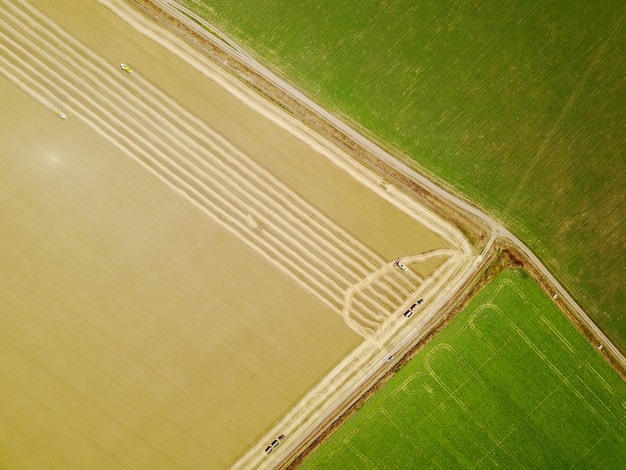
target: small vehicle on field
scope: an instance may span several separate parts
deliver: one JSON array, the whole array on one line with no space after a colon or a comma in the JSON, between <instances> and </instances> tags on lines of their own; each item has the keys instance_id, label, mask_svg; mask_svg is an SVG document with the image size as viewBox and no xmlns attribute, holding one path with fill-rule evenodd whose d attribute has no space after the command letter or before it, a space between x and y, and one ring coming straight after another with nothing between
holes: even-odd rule
<instances>
[{"instance_id":1,"label":"small vehicle on field","mask_svg":"<svg viewBox=\"0 0 626 470\"><path fill-rule=\"evenodd\" d=\"M120 69L125 72L129 74L133 71L132 70L129 65L123 62L120 65Z\"/></svg>"},{"instance_id":2,"label":"small vehicle on field","mask_svg":"<svg viewBox=\"0 0 626 470\"><path fill-rule=\"evenodd\" d=\"M281 434L278 438L273 440L272 443L265 448L265 452L269 455L273 450L274 448L278 447L281 442L285 439L285 435Z\"/></svg>"},{"instance_id":3,"label":"small vehicle on field","mask_svg":"<svg viewBox=\"0 0 626 470\"><path fill-rule=\"evenodd\" d=\"M408 268L402 263L400 258L399 258L394 262L394 266L396 266L403 270L403 271L408 272Z\"/></svg>"}]
</instances>

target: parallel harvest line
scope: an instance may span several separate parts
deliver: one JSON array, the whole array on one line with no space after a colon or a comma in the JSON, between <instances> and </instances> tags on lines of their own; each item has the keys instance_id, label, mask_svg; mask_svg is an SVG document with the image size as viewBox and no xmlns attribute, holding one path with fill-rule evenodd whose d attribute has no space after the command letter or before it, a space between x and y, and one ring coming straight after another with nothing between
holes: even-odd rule
<instances>
[{"instance_id":1,"label":"parallel harvest line","mask_svg":"<svg viewBox=\"0 0 626 470\"><path fill-rule=\"evenodd\" d=\"M160 156L161 161L165 166L169 165L175 167L171 172L182 172L187 179L185 181L189 187L194 186L188 181L192 181L198 185L194 188L197 193L202 191L211 193L217 199L232 198L236 197L232 192L228 192L226 187L220 182L216 180L213 182L213 186L220 186L224 189L223 194L219 194L214 191L211 186L199 184L198 175L194 172L181 167L181 163L168 158L165 154L150 141L139 136L139 131L134 132L130 129L137 124L131 120L121 127L127 132L140 141L153 153L151 157L149 152L144 152L148 160L155 161L154 155ZM325 278L325 276L315 269L313 264L306 264L301 255L302 251L297 251L293 248L293 244L283 243L278 242L270 246L270 242L262 242L263 239L256 234L256 240L262 243L277 255L277 250L289 251L291 256L296 261L291 261L292 266L301 273L305 271L305 267L313 271L316 271L316 275L308 275L310 283L317 284L319 288L337 302L337 306L341 306L343 295L336 287L336 279L328 279L326 286L316 280ZM71 82L63 80L67 88L73 88L74 92L71 95L71 99L81 96L85 100L93 102L99 98L99 95L91 99L81 90L72 87ZM153 137L160 142L162 147L170 147L167 141L156 132ZM109 118L121 122L119 117L115 118L119 111L114 108L108 115ZM49 67L44 66L48 72L60 79L64 78L54 72ZM237 212L234 214L230 214L231 218L237 216L241 218L245 218L245 214ZM105 104L109 104L111 100L102 97L101 92L100 97ZM246 220L240 220L240 225L244 227L243 233L245 230ZM92 87L91 93L96 94L97 87ZM282 259L287 259L290 255L284 255ZM333 295L330 289L337 290ZM48 82L54 88L56 84ZM177 175L182 181L184 177ZM127 115L122 112L122 118ZM27 52L22 49L23 54ZM226 207L232 207L232 204Z\"/></svg>"},{"instance_id":2,"label":"parallel harvest line","mask_svg":"<svg viewBox=\"0 0 626 470\"><path fill-rule=\"evenodd\" d=\"M119 89L119 94L122 95L126 94L128 99L134 101L134 106L130 106L132 110L135 106L140 107L147 108L144 102L138 99L127 91L125 87L121 87L118 82L112 81L110 77L106 76L103 78L108 81L108 86L100 86L101 89L109 88L117 86ZM69 49L66 43L61 41L56 35L51 35L52 40L59 43L62 47L66 49L66 54L56 54L60 57L65 57L69 53L75 52L73 50ZM167 123L171 130L186 139L190 139L188 135L183 135L179 127L177 127L168 122ZM77 74L81 74L83 68L94 68L91 64L88 64L84 67L82 63L73 65ZM170 117L173 116L169 109L163 107L163 113L160 115ZM211 142L206 139L201 132L197 131L193 129L197 136L203 137L210 145ZM338 244L329 242L324 239L323 241L327 243L327 247L334 247ZM307 229L308 225L304 224L300 221L295 219L301 224L303 228ZM94 72L102 74L102 72L100 68L96 68ZM138 113L136 118L141 119L143 115ZM185 122L184 126L186 130L190 128ZM91 76L85 78L89 80L94 81ZM343 272L342 275L343 277L350 272ZM103 65L110 68L110 64L105 64ZM276 193L277 198L282 196L276 192ZM319 253L325 253L325 250L320 250ZM204 148L200 147L202 151L207 152ZM236 177L241 177L235 172ZM128 83L135 85L132 81ZM226 165L220 161L216 160L224 165ZM147 110L153 112L155 110ZM146 124L152 124L147 122ZM199 147L199 144L195 143ZM266 194L260 193L266 196Z\"/></svg>"},{"instance_id":3,"label":"parallel harvest line","mask_svg":"<svg viewBox=\"0 0 626 470\"><path fill-rule=\"evenodd\" d=\"M326 286L322 285L319 283L315 282L315 278L325 278L318 269L326 269L327 267L324 263L319 260L319 256L317 256L312 252L308 251L309 261L307 267L310 271L314 271L315 274L303 274L304 270L300 264L306 264L306 262L302 255L302 250L297 251L293 249L289 249L290 253L283 255L282 259L293 258L297 260L291 264L292 268L293 269L295 263L296 270L299 270L300 274L309 278L309 281L313 280L313 284L317 285L317 288L327 295L331 295L336 303L335 308L340 307L342 303L342 295L341 291L334 295L330 294L328 284L331 286L330 289L336 290L337 286L343 284L345 289L349 284L345 276L346 272L338 272L333 268L330 275L327 277L328 281ZM203 186L198 180L198 171L193 171L198 168L193 168L193 170L189 170L180 167L186 165L185 163L175 163L170 160L168 161L166 156L158 149L157 149L144 139L143 142L148 145L148 147L156 153L161 156L161 160L167 162L163 165L174 165L177 170L169 170L173 173L178 170L178 175L181 180L185 178L180 176L180 172L183 172L187 178L186 179L187 186L194 186L193 183L196 183L195 189L198 193L198 188ZM246 197L245 191L243 196L239 196L238 202L234 194L228 192L229 189L218 179L212 181L212 185L221 187L224 190L221 196L222 200L223 200L225 196L231 198L231 206L235 206L239 205L244 209L250 206L245 206L246 200L250 205L250 199ZM282 236L293 241L291 242L297 246L301 243L284 232L269 238L273 238L277 245L282 245L279 241L279 237ZM180 140L180 149L172 147L166 140L161 140L162 147L170 148L175 154L175 150L181 150L184 146ZM145 121L147 126L152 126L156 123L156 119L153 121L146 121L142 114L137 114L137 121ZM165 125L169 128L173 128L179 135L183 135L180 130L167 121L160 120L160 122L165 122ZM239 220L239 227L243 227L246 232L246 220ZM409 293L408 289L406 287L400 288L405 297ZM106 98L96 96L92 98L96 100L99 98L104 99L105 104L109 104L109 102ZM105 86L98 86L103 84L101 83L95 83L96 87L102 89L109 89ZM128 129L137 124L131 121L125 128ZM123 114L117 117L118 123L127 115ZM156 116L160 116L159 113L155 113L154 110L147 109L150 111ZM370 314L376 315L376 312L370 308ZM110 116L112 117L116 112L115 107ZM240 197L244 197L244 205L240 205L242 202ZM322 264L322 268L316 268L313 266ZM156 130L155 135L159 136L162 134ZM275 254L278 249L275 245L273 248ZM206 199L209 197L205 194L200 196ZM268 241L265 246L271 245L272 241ZM220 196L213 192L213 196L219 198ZM139 138L139 130L134 135ZM309 226L303 222L299 222L306 227ZM148 159L154 162L154 158L147 157ZM206 185L201 189L207 190ZM223 175L218 175L217 178L222 177L223 179ZM335 247L337 243L330 243ZM126 91L122 88L122 92L129 93ZM258 242L260 237L255 237ZM324 254L325 250L319 250ZM398 290L398 284L394 287ZM189 136L182 136L189 139ZM245 209L241 211L246 213ZM280 248L285 249L285 247L283 246ZM83 97L87 98L83 93ZM115 95L111 98L115 99ZM195 146L199 146L196 142ZM247 211L251 213L255 211ZM230 214L234 219L234 215ZM341 264L342 268L345 265ZM295 232L299 234L301 232ZM267 248L271 250L272 248Z\"/></svg>"},{"instance_id":4,"label":"parallel harvest line","mask_svg":"<svg viewBox=\"0 0 626 470\"><path fill-rule=\"evenodd\" d=\"M360 269L347 272L355 274L353 278L356 282L372 271L379 268L387 262L374 252L370 252L365 245L361 244L347 234L338 226L329 229L328 225L335 223L331 221L326 222L317 220L325 216L318 213L316 209L296 197L291 189L276 180L264 184L265 191L272 194L277 200L278 205L284 203L300 213L304 212L307 217L306 221L300 221L287 213L287 217L299 224L303 231L312 232L316 230L324 231L327 236L321 239L325 242L325 248L329 249L330 261L338 261L341 255L341 265L345 266L345 260ZM241 161L234 162L238 165L238 170L244 172L252 178L258 177L262 173L268 173L261 166L250 171L242 165L251 165L255 164L237 149L230 146L228 156L237 155ZM214 141L209 141L205 136L212 131L201 121L197 121L203 128L201 132L188 125L184 127L197 135L210 145L214 145ZM150 82L138 75L137 82L143 83L139 90L151 87ZM186 114L185 110L166 96L168 103L176 107L180 114ZM230 172L235 179L241 175L238 171ZM345 242L341 241L341 245L336 244L338 238L346 238ZM356 254L356 247L360 248L360 253ZM367 266L362 266L357 263L367 263ZM360 256L355 260L350 256ZM158 88L153 92L158 94ZM339 246L344 249L339 251ZM268 180L271 175L266 176ZM276 188L282 186L281 190ZM322 254L325 250L320 250ZM179 115L178 111L175 115Z\"/></svg>"},{"instance_id":5,"label":"parallel harvest line","mask_svg":"<svg viewBox=\"0 0 626 470\"><path fill-rule=\"evenodd\" d=\"M224 194L229 194L226 190L227 188L220 183L219 181L215 181L212 186L221 186L221 188L225 190ZM333 279L330 283L333 287L337 284L339 284L338 279ZM135 123L129 123L129 126L131 126ZM297 252L294 256L299 256ZM170 144L166 143L164 144L167 146ZM170 150L174 150L174 149L170 147ZM142 116L138 116L139 118ZM147 125L149 124L148 122Z\"/></svg>"},{"instance_id":6,"label":"parallel harvest line","mask_svg":"<svg viewBox=\"0 0 626 470\"><path fill-rule=\"evenodd\" d=\"M202 127L203 132L197 133L193 126L188 126L188 122L184 124L185 129L190 128L210 145L215 146L214 142L207 140L205 135L210 134L219 139L223 145L229 147L230 152L239 154L240 152L194 116L189 114L187 111L166 95L154 87L146 80L143 88L152 88L153 95L145 97L150 98L157 97L168 102L171 106L175 106L179 109L180 113L186 115ZM68 46L56 36L62 35L67 40L76 43L76 47L81 49L94 60L102 66L106 68L110 65L100 59L55 24L45 17L40 17L55 30L57 34L52 34L52 40L59 42L63 48ZM277 193L278 198L284 199L287 194L293 193L289 188L283 187L283 193ZM348 248L354 246L354 240L346 233L342 231L341 234L345 235L348 239ZM264 172L267 176L272 177L260 166L255 169L257 173ZM250 165L254 165L254 162L243 155L243 161ZM140 86L135 90L145 95L145 90ZM379 258L376 260L379 264L382 260L372 252L371 255ZM35 14L41 15L31 7L30 10ZM178 119L178 113L174 113L173 116ZM312 208L307 206L306 208L310 213ZM169 108L164 109L166 116ZM100 67L95 70L101 72ZM331 248L337 245L330 244ZM326 222L334 224L331 220ZM319 213L319 214L323 219L323 214ZM278 180L271 182L274 183L278 182ZM310 224L304 226L308 228ZM121 91L126 92L123 88Z\"/></svg>"}]
</instances>

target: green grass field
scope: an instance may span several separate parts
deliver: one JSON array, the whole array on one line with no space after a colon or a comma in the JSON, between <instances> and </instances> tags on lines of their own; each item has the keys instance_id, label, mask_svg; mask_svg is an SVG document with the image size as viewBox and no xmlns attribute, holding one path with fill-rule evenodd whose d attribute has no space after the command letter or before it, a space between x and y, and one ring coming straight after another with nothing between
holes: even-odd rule
<instances>
[{"instance_id":1,"label":"green grass field","mask_svg":"<svg viewBox=\"0 0 626 470\"><path fill-rule=\"evenodd\" d=\"M411 158L426 172L450 185L498 217L546 262L593 318L624 352L626 348L626 320L622 307L626 302L624 248L626 241L626 139L624 113L626 56L625 3L619 0L601 0L594 2L457 1L371 0L267 0L261 8L252 0L185 0L204 16L222 26L226 31L333 112L343 116L394 153Z\"/></svg>"},{"instance_id":2,"label":"green grass field","mask_svg":"<svg viewBox=\"0 0 626 470\"><path fill-rule=\"evenodd\" d=\"M360 409L341 426L329 440L309 457L300 468L307 469L488 468L620 468L626 460L626 384L564 316L533 280L522 271L508 269L474 299L470 305Z\"/></svg>"}]
</instances>

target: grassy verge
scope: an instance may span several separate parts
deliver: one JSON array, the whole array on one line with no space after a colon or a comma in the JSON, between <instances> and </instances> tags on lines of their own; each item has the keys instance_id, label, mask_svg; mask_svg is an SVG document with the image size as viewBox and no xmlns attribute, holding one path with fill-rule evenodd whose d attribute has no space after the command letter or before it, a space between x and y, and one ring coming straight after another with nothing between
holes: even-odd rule
<instances>
[{"instance_id":1,"label":"grassy verge","mask_svg":"<svg viewBox=\"0 0 626 470\"><path fill-rule=\"evenodd\" d=\"M626 458L626 384L560 311L534 281L522 270L508 269L484 290L440 333L433 339L375 395L359 409L319 448L308 457L300 468L424 468L477 467L536 468L540 467L617 468Z\"/></svg>"},{"instance_id":2,"label":"grassy verge","mask_svg":"<svg viewBox=\"0 0 626 470\"><path fill-rule=\"evenodd\" d=\"M337 114L342 115L398 155L405 156L426 172L450 185L497 216L539 254L601 327L622 350L626 350L626 318L620 313L626 297L622 284L624 273L623 247L626 242L625 194L626 172L623 101L626 90L624 79L624 5L620 1L535 3L510 0L499 2L432 2L360 0L266 1L261 9L251 0L232 2L225 0L186 0L196 10L225 29L272 66Z\"/></svg>"}]
</instances>

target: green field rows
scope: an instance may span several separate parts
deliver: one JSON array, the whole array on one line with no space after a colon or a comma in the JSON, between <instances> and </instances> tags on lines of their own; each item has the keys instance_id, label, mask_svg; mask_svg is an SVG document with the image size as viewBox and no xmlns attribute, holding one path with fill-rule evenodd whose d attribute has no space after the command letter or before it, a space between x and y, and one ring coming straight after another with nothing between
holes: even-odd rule
<instances>
[{"instance_id":1,"label":"green field rows","mask_svg":"<svg viewBox=\"0 0 626 470\"><path fill-rule=\"evenodd\" d=\"M341 426L330 439L309 457L300 468L306 469L332 469L464 468L619 468L626 459L626 384L564 316L533 280L522 271L507 270L490 285L455 319L370 400Z\"/></svg>"},{"instance_id":2,"label":"green field rows","mask_svg":"<svg viewBox=\"0 0 626 470\"><path fill-rule=\"evenodd\" d=\"M626 242L626 139L624 113L626 56L625 3L619 0L601 0L594 2L457 1L371 0L268 0L259 8L252 0L185 0L190 5L245 44L248 48L332 111L345 117L388 149L414 160L423 170L456 189L498 217L536 252L619 347L626 351L626 317L621 313L626 302L624 249Z\"/></svg>"}]
</instances>

